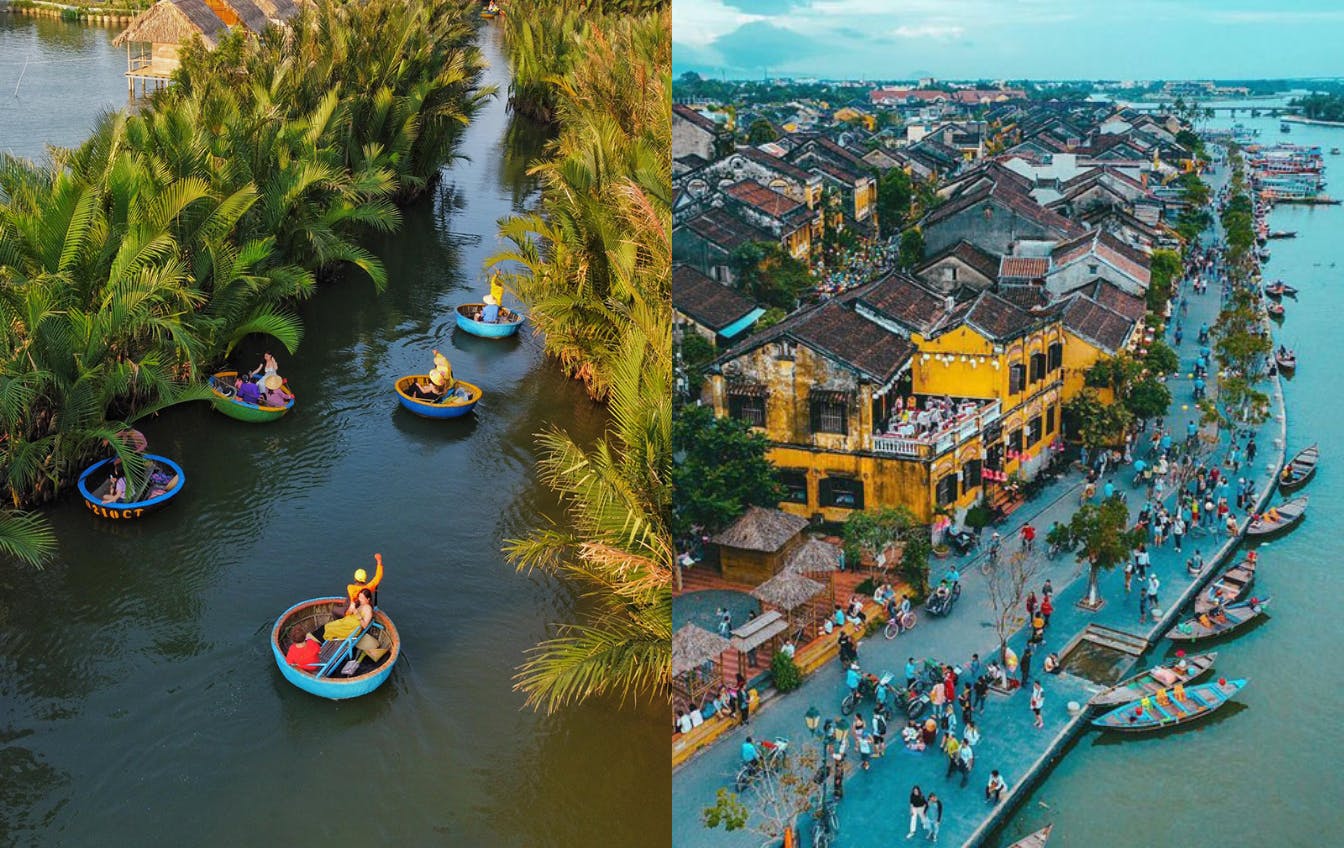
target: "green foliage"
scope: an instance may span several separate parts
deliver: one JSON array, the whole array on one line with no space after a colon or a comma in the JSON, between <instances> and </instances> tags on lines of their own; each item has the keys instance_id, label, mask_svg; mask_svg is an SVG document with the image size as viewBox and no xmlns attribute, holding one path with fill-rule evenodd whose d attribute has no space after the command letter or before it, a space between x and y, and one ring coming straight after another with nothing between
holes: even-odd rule
<instances>
[{"instance_id":1,"label":"green foliage","mask_svg":"<svg viewBox=\"0 0 1344 848\"><path fill-rule=\"evenodd\" d=\"M753 242L741 246L730 256L729 261L737 286L762 306L780 309L787 313L796 308L799 297L814 284L807 265L792 256L776 242Z\"/></svg>"},{"instance_id":2,"label":"green foliage","mask_svg":"<svg viewBox=\"0 0 1344 848\"><path fill-rule=\"evenodd\" d=\"M893 543L901 543L903 547L898 573L917 595L922 597L927 592L929 569L928 559L932 549L927 529L917 523L908 508L901 506L853 513L846 519L842 532L847 560L857 562L863 554L874 558ZM889 563L885 566L890 569L893 564Z\"/></svg>"},{"instance_id":3,"label":"green foliage","mask_svg":"<svg viewBox=\"0 0 1344 848\"><path fill-rule=\"evenodd\" d=\"M1072 548L1074 543L1071 531L1069 525L1061 523L1051 527L1045 536L1045 540L1048 545L1057 546L1063 550L1067 550Z\"/></svg>"},{"instance_id":4,"label":"green foliage","mask_svg":"<svg viewBox=\"0 0 1344 848\"><path fill-rule=\"evenodd\" d=\"M1125 408L1138 419L1150 419L1165 415L1173 397L1168 387L1154 376L1150 375L1141 379L1131 386L1124 400Z\"/></svg>"},{"instance_id":5,"label":"green foliage","mask_svg":"<svg viewBox=\"0 0 1344 848\"><path fill-rule=\"evenodd\" d=\"M702 821L707 828L714 829L720 827L729 832L741 829L745 827L750 816L749 811L737 795L724 788L719 788L716 793L716 803L702 811Z\"/></svg>"},{"instance_id":6,"label":"green foliage","mask_svg":"<svg viewBox=\"0 0 1344 848\"><path fill-rule=\"evenodd\" d=\"M902 233L899 245L898 260L898 265L901 269L910 270L924 261L925 244L922 232L918 227L912 227Z\"/></svg>"},{"instance_id":7,"label":"green foliage","mask_svg":"<svg viewBox=\"0 0 1344 848\"><path fill-rule=\"evenodd\" d=\"M1117 495L1098 504L1084 504L1074 515L1069 524L1070 537L1078 549L1077 556L1079 561L1088 563L1090 567L1088 598L1095 599L1097 575L1101 572L1112 569L1129 558L1133 550L1143 541L1144 533L1141 529L1129 529L1129 513L1127 505Z\"/></svg>"},{"instance_id":8,"label":"green foliage","mask_svg":"<svg viewBox=\"0 0 1344 848\"><path fill-rule=\"evenodd\" d=\"M766 458L768 443L764 436L736 419L715 417L710 407L690 406L680 411L673 427L673 452L679 459L672 472L672 484L676 493L672 528L678 537L688 534L695 525L711 533L722 529L750 505L775 507L783 496L774 467Z\"/></svg>"},{"instance_id":9,"label":"green foliage","mask_svg":"<svg viewBox=\"0 0 1344 848\"><path fill-rule=\"evenodd\" d=\"M1173 281L1181 274L1183 264L1180 254L1174 250L1158 248L1152 252L1150 268L1151 275L1150 284L1146 292L1146 301L1149 312L1159 316L1163 315L1171 294Z\"/></svg>"},{"instance_id":10,"label":"green foliage","mask_svg":"<svg viewBox=\"0 0 1344 848\"><path fill-rule=\"evenodd\" d=\"M802 683L802 673L792 658L785 653L777 651L773 655L771 663L771 670L774 687L781 693L786 693L798 688Z\"/></svg>"},{"instance_id":11,"label":"green foliage","mask_svg":"<svg viewBox=\"0 0 1344 848\"><path fill-rule=\"evenodd\" d=\"M989 507L982 503L977 503L969 508L964 519L964 525L971 529L979 530L989 525L993 518L993 514Z\"/></svg>"},{"instance_id":12,"label":"green foliage","mask_svg":"<svg viewBox=\"0 0 1344 848\"><path fill-rule=\"evenodd\" d=\"M913 188L910 176L901 168L893 168L877 177L877 196L876 211L883 235L888 236L899 231L908 224L912 208Z\"/></svg>"},{"instance_id":13,"label":"green foliage","mask_svg":"<svg viewBox=\"0 0 1344 848\"><path fill-rule=\"evenodd\" d=\"M752 145L756 145L774 141L778 138L777 134L770 122L762 118L757 118L748 129L747 138L748 143Z\"/></svg>"},{"instance_id":14,"label":"green foliage","mask_svg":"<svg viewBox=\"0 0 1344 848\"><path fill-rule=\"evenodd\" d=\"M688 383L688 391L690 398L698 397L705 378L705 369L715 357L717 352L713 344L696 332L687 330L681 342L679 351L682 368Z\"/></svg>"},{"instance_id":15,"label":"green foliage","mask_svg":"<svg viewBox=\"0 0 1344 848\"><path fill-rule=\"evenodd\" d=\"M1166 375L1175 373L1179 368L1179 358L1175 350L1168 345L1164 340L1157 338L1150 345L1143 361L1145 367L1155 375Z\"/></svg>"},{"instance_id":16,"label":"green foliage","mask_svg":"<svg viewBox=\"0 0 1344 848\"><path fill-rule=\"evenodd\" d=\"M1064 405L1064 412L1073 422L1072 431L1078 434L1083 444L1090 449L1120 444L1133 419L1132 413L1122 404L1106 404L1101 401L1094 390L1087 388Z\"/></svg>"},{"instance_id":17,"label":"green foliage","mask_svg":"<svg viewBox=\"0 0 1344 848\"><path fill-rule=\"evenodd\" d=\"M1315 120L1321 120L1335 122L1344 122L1344 97L1337 93L1333 94L1314 93L1292 100L1291 105L1297 106L1303 116Z\"/></svg>"}]
</instances>

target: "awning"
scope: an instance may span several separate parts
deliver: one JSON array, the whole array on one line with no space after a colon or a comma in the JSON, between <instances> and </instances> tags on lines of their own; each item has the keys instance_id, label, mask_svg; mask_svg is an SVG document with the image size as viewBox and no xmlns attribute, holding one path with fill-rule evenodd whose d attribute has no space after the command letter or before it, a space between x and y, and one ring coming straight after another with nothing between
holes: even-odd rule
<instances>
[{"instance_id":1,"label":"awning","mask_svg":"<svg viewBox=\"0 0 1344 848\"><path fill-rule=\"evenodd\" d=\"M746 397L766 397L768 394L768 388L763 384L744 381L729 382L726 388L726 394L733 396Z\"/></svg>"},{"instance_id":2,"label":"awning","mask_svg":"<svg viewBox=\"0 0 1344 848\"><path fill-rule=\"evenodd\" d=\"M731 645L739 651L745 652L757 647L788 629L788 623L777 610L770 610L731 631Z\"/></svg>"},{"instance_id":3,"label":"awning","mask_svg":"<svg viewBox=\"0 0 1344 848\"><path fill-rule=\"evenodd\" d=\"M758 307L753 309L741 318L733 322L718 332L718 334L726 339L730 339L739 334L751 326L764 314L766 310Z\"/></svg>"},{"instance_id":4,"label":"awning","mask_svg":"<svg viewBox=\"0 0 1344 848\"><path fill-rule=\"evenodd\" d=\"M809 397L812 403L816 403L835 404L844 406L848 406L853 399L854 393L850 391L824 390L813 389L810 393Z\"/></svg>"}]
</instances>

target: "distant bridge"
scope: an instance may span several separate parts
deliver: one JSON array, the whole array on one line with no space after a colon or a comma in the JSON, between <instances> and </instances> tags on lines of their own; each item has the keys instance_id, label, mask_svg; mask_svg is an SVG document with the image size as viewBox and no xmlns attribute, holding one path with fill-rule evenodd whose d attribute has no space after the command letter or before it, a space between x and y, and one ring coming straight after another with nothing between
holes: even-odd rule
<instances>
[{"instance_id":1,"label":"distant bridge","mask_svg":"<svg viewBox=\"0 0 1344 848\"><path fill-rule=\"evenodd\" d=\"M1205 106L1201 104L1200 109L1210 109L1216 113L1226 113L1230 116L1235 116L1239 113L1243 113L1249 117L1252 111L1261 116L1278 117L1282 115L1294 114L1294 110L1284 106L1239 106L1215 105ZM1159 111L1159 106L1165 106L1168 110L1171 104L1145 103L1127 103L1123 105L1136 111L1153 112Z\"/></svg>"}]
</instances>

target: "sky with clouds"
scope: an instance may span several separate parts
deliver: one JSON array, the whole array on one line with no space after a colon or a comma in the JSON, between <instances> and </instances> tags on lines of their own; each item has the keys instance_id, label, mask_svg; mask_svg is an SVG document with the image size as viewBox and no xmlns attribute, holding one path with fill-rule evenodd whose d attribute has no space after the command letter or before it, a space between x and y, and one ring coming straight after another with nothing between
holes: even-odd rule
<instances>
[{"instance_id":1,"label":"sky with clouds","mask_svg":"<svg viewBox=\"0 0 1344 848\"><path fill-rule=\"evenodd\" d=\"M731 78L759 78L763 75L857 79L906 79L930 75L942 78L1134 79L1344 76L1344 0L942 0L673 0L674 74L689 70Z\"/></svg>"}]
</instances>

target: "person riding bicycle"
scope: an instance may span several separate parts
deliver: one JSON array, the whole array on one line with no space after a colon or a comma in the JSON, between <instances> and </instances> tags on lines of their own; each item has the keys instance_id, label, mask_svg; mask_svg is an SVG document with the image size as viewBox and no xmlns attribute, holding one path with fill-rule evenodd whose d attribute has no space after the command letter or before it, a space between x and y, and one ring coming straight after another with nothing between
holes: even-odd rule
<instances>
[{"instance_id":1,"label":"person riding bicycle","mask_svg":"<svg viewBox=\"0 0 1344 848\"><path fill-rule=\"evenodd\" d=\"M991 560L997 560L1001 548L1002 538L998 532L994 531L991 537L988 550Z\"/></svg>"},{"instance_id":2,"label":"person riding bicycle","mask_svg":"<svg viewBox=\"0 0 1344 848\"><path fill-rule=\"evenodd\" d=\"M740 754L743 764L747 766L753 772L760 767L760 751L754 742L752 737L748 736L741 745Z\"/></svg>"},{"instance_id":3,"label":"person riding bicycle","mask_svg":"<svg viewBox=\"0 0 1344 848\"><path fill-rule=\"evenodd\" d=\"M851 663L846 672L846 684L852 697L858 699L858 690L863 678L860 668L857 662Z\"/></svg>"}]
</instances>

